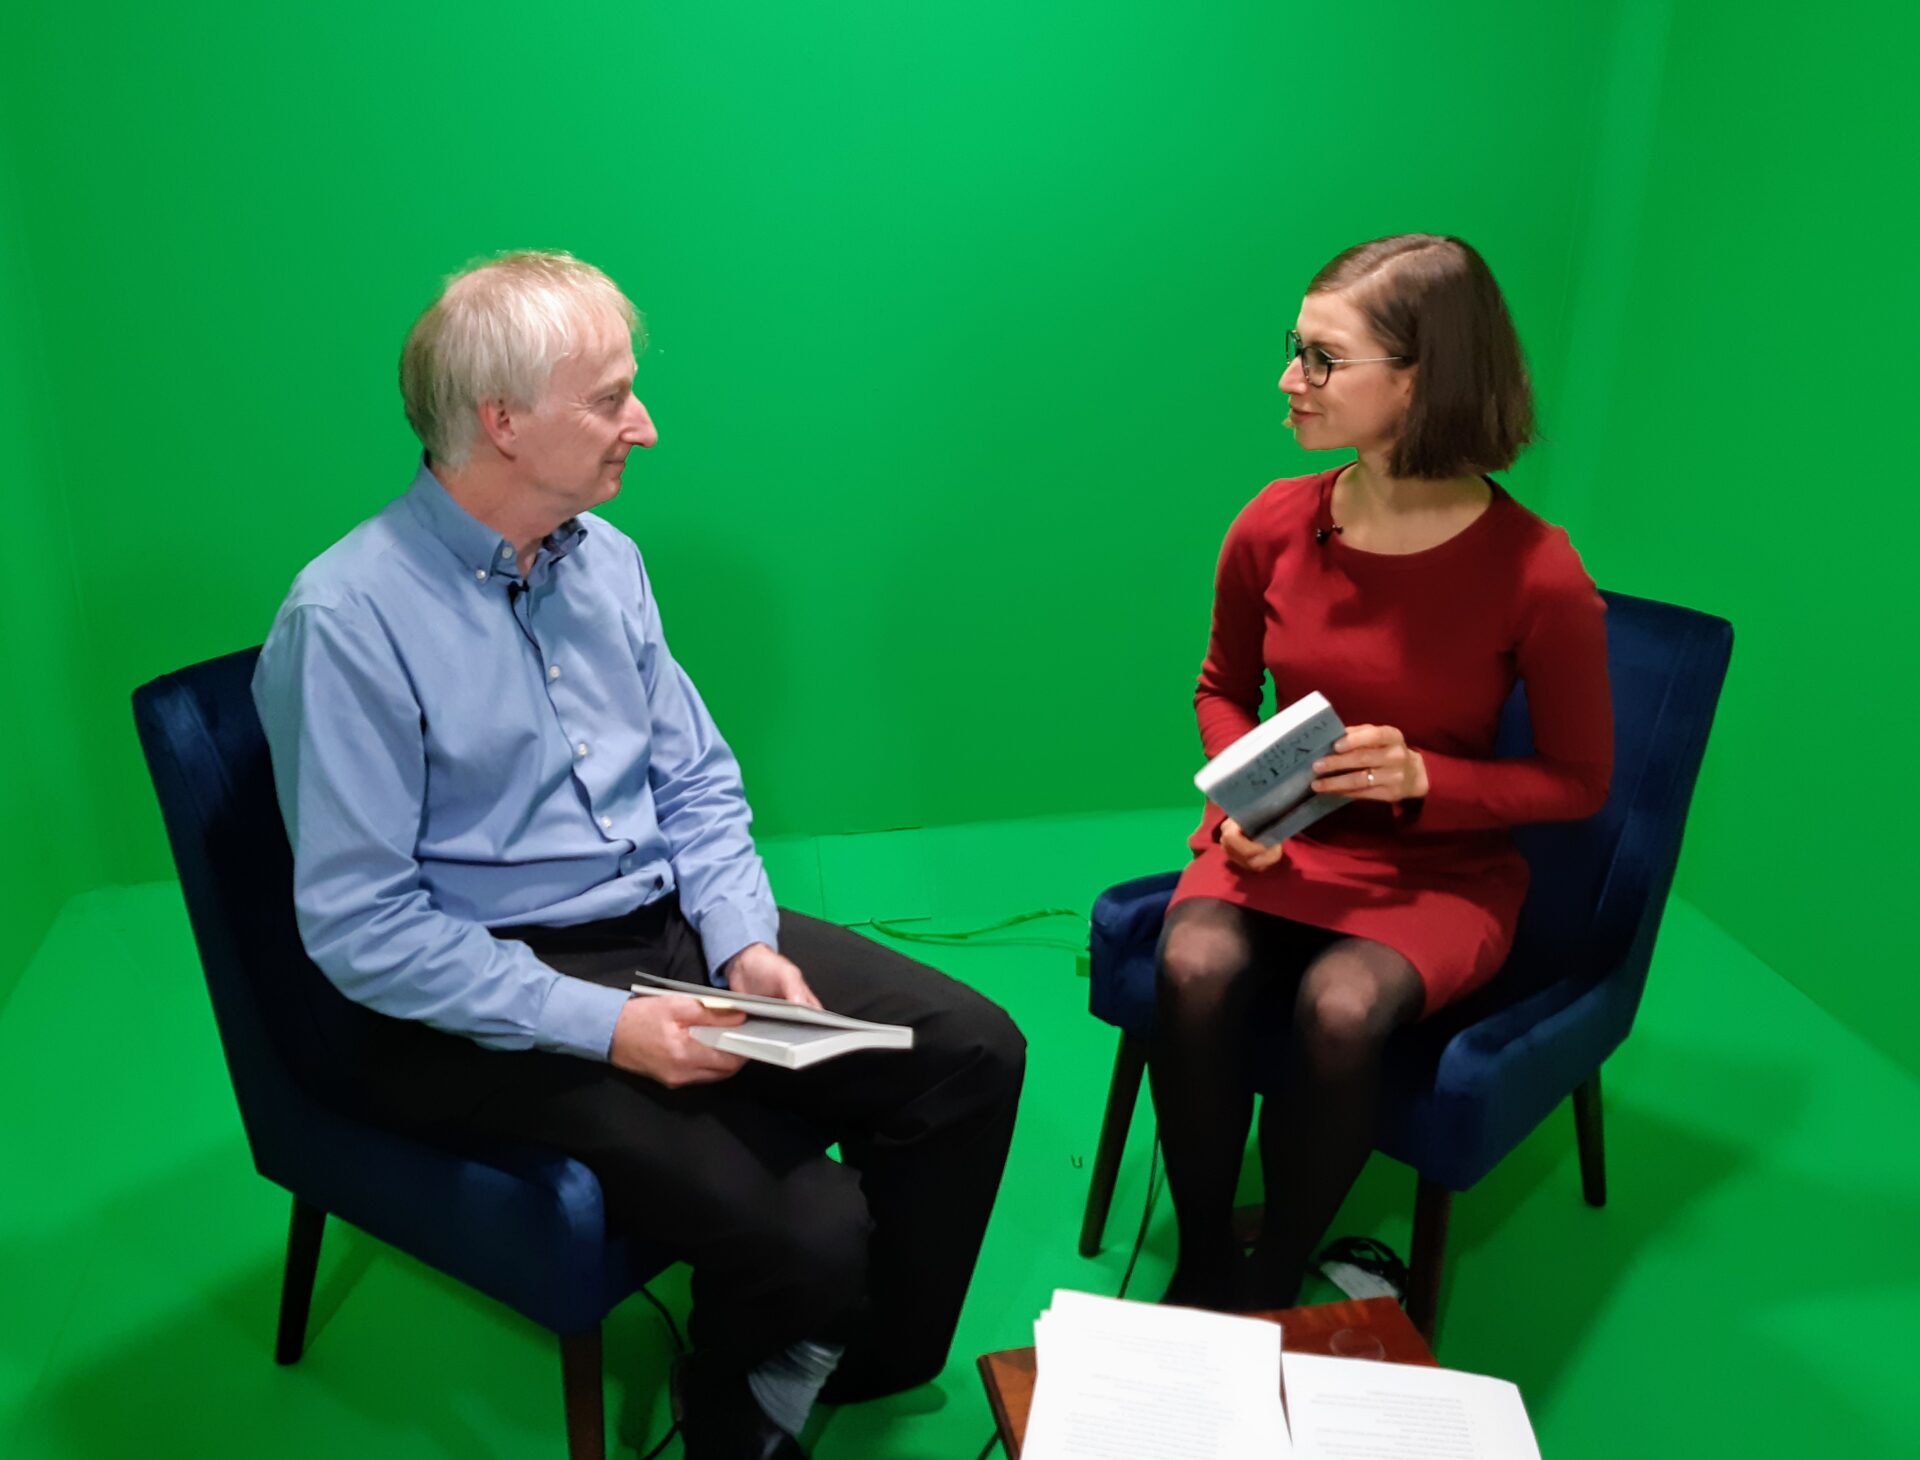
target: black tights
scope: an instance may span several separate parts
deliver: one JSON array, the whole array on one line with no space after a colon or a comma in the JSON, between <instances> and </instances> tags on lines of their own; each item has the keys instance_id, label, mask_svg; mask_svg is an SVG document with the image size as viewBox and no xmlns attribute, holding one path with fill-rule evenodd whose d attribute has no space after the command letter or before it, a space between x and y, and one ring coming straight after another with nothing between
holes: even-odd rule
<instances>
[{"instance_id":1,"label":"black tights","mask_svg":"<svg viewBox=\"0 0 1920 1460\"><path fill-rule=\"evenodd\" d=\"M1179 1235L1179 1258L1168 1299L1215 1308L1266 1308L1290 1305L1313 1252L1372 1150L1381 1091L1382 1051L1390 1033L1421 1015L1425 987L1408 959L1382 944L1316 929L1214 899L1190 899L1172 909L1163 931L1158 955L1156 1027L1150 1050L1149 1076ZM1252 1067L1257 1009L1296 981L1284 1087L1262 1103L1259 1142L1266 1196L1264 1223L1254 1255L1243 1271L1231 1228L1232 1205L1253 1109Z\"/></svg>"}]
</instances>

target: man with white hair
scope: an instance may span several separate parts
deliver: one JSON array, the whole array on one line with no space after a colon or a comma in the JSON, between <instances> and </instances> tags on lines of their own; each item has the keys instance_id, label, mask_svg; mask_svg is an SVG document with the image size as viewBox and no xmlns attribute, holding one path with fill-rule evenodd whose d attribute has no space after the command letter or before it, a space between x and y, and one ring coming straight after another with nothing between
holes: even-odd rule
<instances>
[{"instance_id":1,"label":"man with white hair","mask_svg":"<svg viewBox=\"0 0 1920 1460\"><path fill-rule=\"evenodd\" d=\"M370 1013L339 1093L413 1129L539 1141L577 1156L599 1175L611 1222L693 1264L692 1353L681 1378L687 1456L791 1456L814 1398L861 1399L929 1380L943 1367L1004 1165L1024 1066L1024 1041L1002 1011L961 984L838 927L776 908L753 840L737 762L666 643L648 575L634 543L590 511L618 493L631 451L655 444L656 428L634 391L636 311L605 274L562 253L512 253L457 275L415 325L401 355L402 395L425 456L409 490L300 573L265 642L253 686L295 855L295 901L304 946L329 979ZM633 998L626 989L635 968L914 1027L913 1051L855 1054L798 1072L748 1065L695 1039L695 1028L739 1021L690 997Z\"/></svg>"}]
</instances>

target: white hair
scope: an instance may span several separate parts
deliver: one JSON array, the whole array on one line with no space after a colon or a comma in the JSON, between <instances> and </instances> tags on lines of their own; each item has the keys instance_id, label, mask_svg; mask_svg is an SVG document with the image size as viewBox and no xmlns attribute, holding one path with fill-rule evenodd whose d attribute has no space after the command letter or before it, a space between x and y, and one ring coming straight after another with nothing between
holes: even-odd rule
<instances>
[{"instance_id":1,"label":"white hair","mask_svg":"<svg viewBox=\"0 0 1920 1460\"><path fill-rule=\"evenodd\" d=\"M465 462L478 433L477 405L495 399L522 408L534 408L543 398L555 364L581 347L599 326L637 334L642 330L638 313L620 289L600 270L561 251L516 251L473 265L450 278L438 299L416 320L403 346L399 380L408 421L433 461L456 467Z\"/></svg>"}]
</instances>

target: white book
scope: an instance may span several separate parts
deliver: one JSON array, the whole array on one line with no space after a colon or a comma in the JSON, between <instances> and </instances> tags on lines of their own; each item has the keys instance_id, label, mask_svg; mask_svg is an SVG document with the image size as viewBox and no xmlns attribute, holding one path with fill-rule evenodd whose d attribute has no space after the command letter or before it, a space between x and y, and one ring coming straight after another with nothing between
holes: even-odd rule
<instances>
[{"instance_id":1,"label":"white book","mask_svg":"<svg viewBox=\"0 0 1920 1460\"><path fill-rule=\"evenodd\" d=\"M1333 746L1346 732L1345 725L1322 694L1312 692L1268 718L1215 756L1193 779L1202 793L1228 813L1250 838L1272 847L1346 804L1347 797L1310 792L1314 761L1332 753Z\"/></svg>"},{"instance_id":2,"label":"white book","mask_svg":"<svg viewBox=\"0 0 1920 1460\"><path fill-rule=\"evenodd\" d=\"M695 1039L714 1048L746 1058L798 1070L848 1053L866 1050L904 1050L913 1048L914 1032L911 1027L871 1022L769 996L747 994L636 972L630 991L641 996L685 995L698 999L706 1009L742 1012L749 1017L737 1027L696 1026L690 1031Z\"/></svg>"}]
</instances>

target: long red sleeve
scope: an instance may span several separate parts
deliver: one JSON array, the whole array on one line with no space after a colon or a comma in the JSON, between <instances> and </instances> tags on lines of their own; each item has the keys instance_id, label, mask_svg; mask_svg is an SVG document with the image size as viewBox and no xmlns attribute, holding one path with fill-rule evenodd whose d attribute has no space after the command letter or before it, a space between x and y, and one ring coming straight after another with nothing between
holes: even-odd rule
<instances>
[{"instance_id":1,"label":"long red sleeve","mask_svg":"<svg viewBox=\"0 0 1920 1460\"><path fill-rule=\"evenodd\" d=\"M1243 513L1227 534L1217 568L1213 613L1207 653L1197 684L1195 702L1203 749L1210 759L1258 724L1267 672L1261 650L1265 626L1258 547L1246 526L1248 514Z\"/></svg>"},{"instance_id":2,"label":"long red sleeve","mask_svg":"<svg viewBox=\"0 0 1920 1460\"><path fill-rule=\"evenodd\" d=\"M1414 823L1426 832L1488 829L1529 823L1580 819L1595 813L1606 800L1613 762L1613 732L1603 602L1582 571L1575 580L1562 569L1548 580L1527 585L1525 618L1515 653L1517 675L1525 682L1536 754L1507 760L1469 758L1416 747L1426 766L1431 788Z\"/></svg>"}]
</instances>

